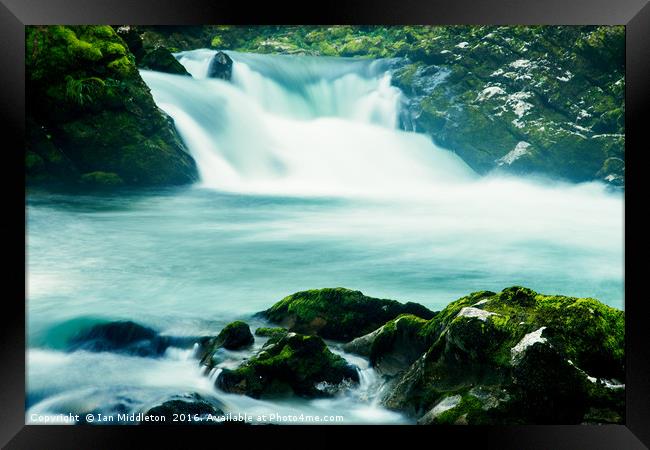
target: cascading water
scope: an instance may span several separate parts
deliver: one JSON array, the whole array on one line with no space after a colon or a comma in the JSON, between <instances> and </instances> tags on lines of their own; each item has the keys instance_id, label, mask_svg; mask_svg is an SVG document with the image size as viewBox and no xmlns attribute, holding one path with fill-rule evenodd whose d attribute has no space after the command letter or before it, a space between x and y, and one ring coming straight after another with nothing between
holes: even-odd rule
<instances>
[{"instance_id":1,"label":"cascading water","mask_svg":"<svg viewBox=\"0 0 650 450\"><path fill-rule=\"evenodd\" d=\"M428 190L436 183L471 179L474 173L453 153L438 148L425 136L396 130L401 98L400 90L391 85L387 64L381 61L330 58L251 55L229 52L233 60L232 83L205 78L213 51L195 51L180 54L179 59L196 78L142 71L143 77L152 90L156 102L174 118L177 128L197 161L203 183L207 186L230 191L288 195L407 195Z\"/></svg>"},{"instance_id":2,"label":"cascading water","mask_svg":"<svg viewBox=\"0 0 650 450\"><path fill-rule=\"evenodd\" d=\"M267 325L251 316L289 294L306 289L345 286L375 297L419 302L435 310L472 291L524 285L544 293L594 297L619 308L623 307L623 203L621 194L610 193L599 183L574 184L494 175L479 177L455 154L435 146L427 136L397 129L403 95L390 82L390 61L228 53L234 62L231 82L206 77L213 50L197 50L176 55L193 77L141 71L159 106L169 113L200 170L200 184L182 189L164 189L113 196L31 193L28 199L28 421L31 413L139 411L168 396L191 391L218 398L234 410L255 414L343 414L347 423L408 423L403 416L380 407L382 380L364 360L335 350L359 368L360 385L327 399L258 400L215 390L214 383L222 368L232 368L262 348L257 337L254 348L241 352L225 352L218 368L205 375L189 349L169 349L159 360L112 353L66 352L65 339L95 323L130 319L170 336L212 336L233 320L245 320L253 327Z\"/></svg>"}]
</instances>

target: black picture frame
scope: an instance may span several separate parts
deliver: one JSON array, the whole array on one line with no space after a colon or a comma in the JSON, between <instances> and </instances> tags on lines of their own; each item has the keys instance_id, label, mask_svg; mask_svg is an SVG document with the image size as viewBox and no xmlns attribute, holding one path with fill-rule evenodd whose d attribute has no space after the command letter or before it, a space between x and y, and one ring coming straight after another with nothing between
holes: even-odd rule
<instances>
[{"instance_id":1,"label":"black picture frame","mask_svg":"<svg viewBox=\"0 0 650 450\"><path fill-rule=\"evenodd\" d=\"M650 348L647 344L647 319L650 315L649 300L641 294L646 263L632 263L643 260L645 237L634 228L643 219L641 210L642 154L649 148L642 132L650 98L650 6L647 0L506 0L453 0L435 1L413 0L364 0L315 3L281 2L258 3L206 0L0 0L0 41L2 68L0 72L0 105L4 166L3 184L4 218L0 222L5 243L4 276L6 289L2 309L1 337L0 442L7 449L119 448L150 443L152 436L178 448L187 448L195 438L225 446L224 434L245 433L246 440L254 439L282 445L277 435L290 432L293 437L288 442L299 442L297 435L312 434L303 446L319 442L336 445L341 432L360 432L362 439L407 439L406 445L421 445L415 442L443 442L450 437L455 444L474 444L497 448L564 449L634 449L650 447ZM625 213L626 425L530 426L510 427L356 427L342 426L329 428L305 427L213 427L38 426L25 424L25 302L25 233L24 148L25 109L24 26L36 24L134 24L138 25L173 24L330 24L512 24L569 25L590 24L626 26L626 172Z\"/></svg>"}]
</instances>

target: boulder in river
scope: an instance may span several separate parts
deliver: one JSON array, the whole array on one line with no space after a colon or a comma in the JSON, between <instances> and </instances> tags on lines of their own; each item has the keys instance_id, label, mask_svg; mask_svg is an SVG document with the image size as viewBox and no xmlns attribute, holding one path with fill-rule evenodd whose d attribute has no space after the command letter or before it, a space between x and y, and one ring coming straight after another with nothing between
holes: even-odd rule
<instances>
[{"instance_id":1,"label":"boulder in river","mask_svg":"<svg viewBox=\"0 0 650 450\"><path fill-rule=\"evenodd\" d=\"M217 78L222 79L227 81L231 79L232 74L232 70L233 60L225 53L220 51L215 54L210 62L208 69L207 76L210 78Z\"/></svg>"},{"instance_id":2,"label":"boulder in river","mask_svg":"<svg viewBox=\"0 0 650 450\"><path fill-rule=\"evenodd\" d=\"M299 333L319 335L324 338L344 341L348 341L373 331L401 314L412 314L427 320L433 318L435 313L420 304L410 302L403 304L393 300L379 299L366 296L361 292L343 288L328 288L298 292L286 297L267 310L260 313L266 319Z\"/></svg>"},{"instance_id":3,"label":"boulder in river","mask_svg":"<svg viewBox=\"0 0 650 450\"><path fill-rule=\"evenodd\" d=\"M304 397L325 397L331 395L332 387L347 381L359 382L357 370L343 358L331 352L320 337L289 333L277 342L267 346L258 354L246 361L236 369L224 369L217 379L216 385L223 391L247 395L255 398L266 397L274 397L294 394Z\"/></svg>"},{"instance_id":4,"label":"boulder in river","mask_svg":"<svg viewBox=\"0 0 650 450\"><path fill-rule=\"evenodd\" d=\"M216 337L204 338L199 341L200 349L200 358L203 365L212 366L213 356L218 349L223 348L230 350L238 350L250 346L255 342L249 326L244 322L238 320L227 325Z\"/></svg>"},{"instance_id":5,"label":"boulder in river","mask_svg":"<svg viewBox=\"0 0 650 450\"><path fill-rule=\"evenodd\" d=\"M68 340L68 351L83 350L94 352L112 352L151 357L152 356L161 356L169 345L169 339L159 336L155 330L131 321L117 321L113 322L97 324L78 332Z\"/></svg>"}]
</instances>

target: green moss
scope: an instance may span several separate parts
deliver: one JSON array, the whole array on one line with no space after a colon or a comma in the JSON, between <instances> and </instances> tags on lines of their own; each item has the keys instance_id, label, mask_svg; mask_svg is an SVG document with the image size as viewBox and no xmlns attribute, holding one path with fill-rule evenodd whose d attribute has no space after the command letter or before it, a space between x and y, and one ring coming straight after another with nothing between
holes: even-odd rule
<instances>
[{"instance_id":1,"label":"green moss","mask_svg":"<svg viewBox=\"0 0 650 450\"><path fill-rule=\"evenodd\" d=\"M288 327L291 331L318 334L322 337L347 341L368 333L378 328L385 323L401 314L410 313L426 318L430 318L435 314L423 306L413 303L402 304L394 300L378 299L365 296L361 292L342 288L329 288L299 292L286 297L261 314L272 322L278 323Z\"/></svg>"},{"instance_id":2,"label":"green moss","mask_svg":"<svg viewBox=\"0 0 650 450\"><path fill-rule=\"evenodd\" d=\"M320 337L290 333L271 345L264 347L263 351L234 370L225 369L217 381L217 385L228 392L244 394L257 398L268 397L290 393L306 397L328 396L327 391L318 387L318 383L338 384L346 380L358 381L357 371L341 357L331 352Z\"/></svg>"}]
</instances>

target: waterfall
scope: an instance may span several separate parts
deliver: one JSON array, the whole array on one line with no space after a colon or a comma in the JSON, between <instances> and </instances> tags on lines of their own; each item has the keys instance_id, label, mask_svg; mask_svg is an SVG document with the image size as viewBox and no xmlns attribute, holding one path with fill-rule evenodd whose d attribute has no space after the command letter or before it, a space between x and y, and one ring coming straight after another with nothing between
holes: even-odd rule
<instances>
[{"instance_id":1,"label":"waterfall","mask_svg":"<svg viewBox=\"0 0 650 450\"><path fill-rule=\"evenodd\" d=\"M382 60L228 53L233 60L232 78L230 82L205 77L214 51L197 50L176 54L193 77L146 71L141 72L158 105L173 117L178 130L197 163L203 185L220 190L264 194L299 195L348 195L399 196L428 191L438 183L451 183L472 179L475 173L456 155L435 145L426 136L397 129L402 93L392 85L389 64Z\"/></svg>"}]
</instances>

